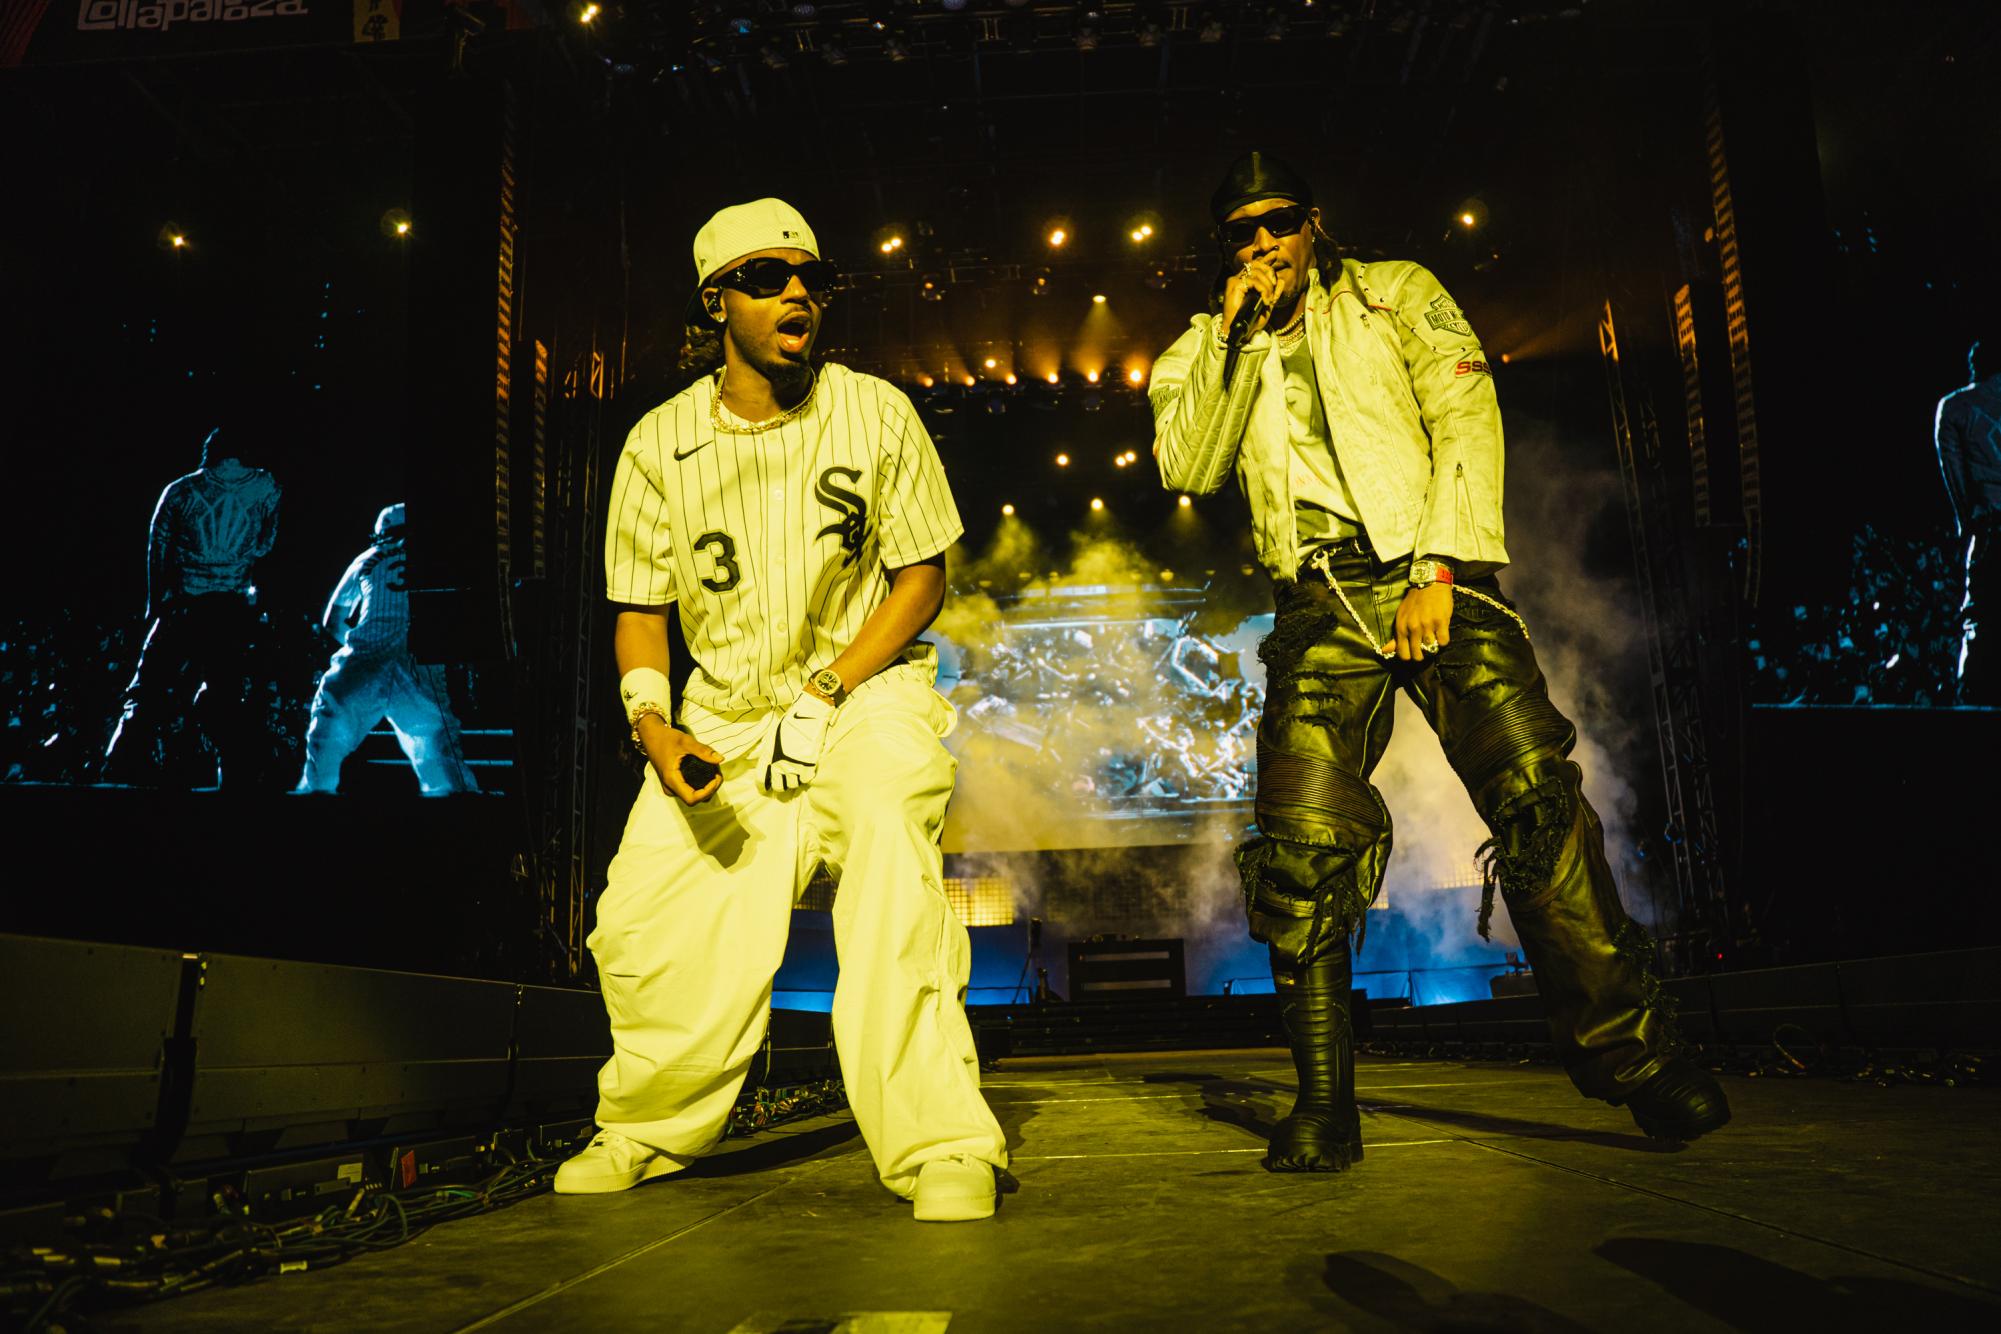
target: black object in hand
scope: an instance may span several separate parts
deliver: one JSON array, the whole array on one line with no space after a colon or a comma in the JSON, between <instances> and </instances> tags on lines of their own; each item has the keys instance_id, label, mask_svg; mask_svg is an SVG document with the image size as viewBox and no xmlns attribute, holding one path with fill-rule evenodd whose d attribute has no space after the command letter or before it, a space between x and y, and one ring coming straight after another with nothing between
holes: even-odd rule
<instances>
[{"instance_id":1,"label":"black object in hand","mask_svg":"<svg viewBox=\"0 0 2001 1334\"><path fill-rule=\"evenodd\" d=\"M691 753L684 753L678 767L681 776L691 789L699 791L709 783L719 772L718 766Z\"/></svg>"}]
</instances>

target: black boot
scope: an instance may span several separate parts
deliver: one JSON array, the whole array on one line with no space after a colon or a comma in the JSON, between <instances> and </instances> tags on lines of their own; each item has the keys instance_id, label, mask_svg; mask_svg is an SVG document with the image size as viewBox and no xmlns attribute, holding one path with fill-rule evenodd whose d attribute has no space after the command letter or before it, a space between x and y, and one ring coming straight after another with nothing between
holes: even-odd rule
<instances>
[{"instance_id":1,"label":"black boot","mask_svg":"<svg viewBox=\"0 0 2001 1334\"><path fill-rule=\"evenodd\" d=\"M1275 949L1272 956L1274 982L1298 1077L1299 1094L1291 1113L1275 1126L1263 1165L1272 1172L1339 1171L1360 1161L1363 1155L1358 1112L1355 1104L1352 1035L1349 1012L1351 973L1348 945L1343 939L1330 957L1305 966L1281 958Z\"/></svg>"},{"instance_id":2,"label":"black boot","mask_svg":"<svg viewBox=\"0 0 2001 1334\"><path fill-rule=\"evenodd\" d=\"M1711 1076L1683 1057L1675 1056L1664 1061L1660 1069L1622 1102L1632 1113L1640 1129L1653 1139L1687 1142L1728 1123L1732 1115L1724 1091Z\"/></svg>"}]
</instances>

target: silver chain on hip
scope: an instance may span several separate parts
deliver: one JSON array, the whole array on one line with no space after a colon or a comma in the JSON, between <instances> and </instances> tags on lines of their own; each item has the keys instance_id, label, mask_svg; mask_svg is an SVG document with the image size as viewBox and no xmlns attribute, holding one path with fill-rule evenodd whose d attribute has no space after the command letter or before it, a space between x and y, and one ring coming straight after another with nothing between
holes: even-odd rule
<instances>
[{"instance_id":1,"label":"silver chain on hip","mask_svg":"<svg viewBox=\"0 0 2001 1334\"><path fill-rule=\"evenodd\" d=\"M1360 616L1340 583L1332 573L1330 548L1322 547L1314 552L1307 562L1319 572L1361 630L1374 652L1385 658L1394 656L1394 646L1385 644L1378 640L1367 621ZM1528 628L1523 618L1511 608L1492 597L1473 589L1452 585L1455 593L1473 597L1501 611L1515 622L1526 640L1530 639Z\"/></svg>"}]
</instances>

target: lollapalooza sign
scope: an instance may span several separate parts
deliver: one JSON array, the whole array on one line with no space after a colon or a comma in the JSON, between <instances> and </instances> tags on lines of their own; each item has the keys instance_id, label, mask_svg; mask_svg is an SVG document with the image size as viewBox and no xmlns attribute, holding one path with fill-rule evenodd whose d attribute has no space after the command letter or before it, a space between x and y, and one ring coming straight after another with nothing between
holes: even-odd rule
<instances>
[{"instance_id":1,"label":"lollapalooza sign","mask_svg":"<svg viewBox=\"0 0 2001 1334\"><path fill-rule=\"evenodd\" d=\"M371 43L436 34L444 30L445 12L461 0L0 0L0 66L48 64L185 55L276 46ZM507 29L543 24L557 7L532 0L499 0Z\"/></svg>"},{"instance_id":2,"label":"lollapalooza sign","mask_svg":"<svg viewBox=\"0 0 2001 1334\"><path fill-rule=\"evenodd\" d=\"M151 30L165 32L178 25L193 23L232 23L292 17L310 17L309 0L79 0L76 27L79 32L107 32L123 30ZM322 0L324 8L333 7Z\"/></svg>"}]
</instances>

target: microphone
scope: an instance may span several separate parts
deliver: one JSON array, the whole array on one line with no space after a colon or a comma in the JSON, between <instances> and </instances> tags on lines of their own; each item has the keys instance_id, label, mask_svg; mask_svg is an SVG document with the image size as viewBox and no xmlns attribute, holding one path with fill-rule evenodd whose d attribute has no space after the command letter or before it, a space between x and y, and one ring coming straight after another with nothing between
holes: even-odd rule
<instances>
[{"instance_id":1,"label":"microphone","mask_svg":"<svg viewBox=\"0 0 2001 1334\"><path fill-rule=\"evenodd\" d=\"M1267 311L1267 304L1262 294L1254 291L1249 296L1233 320L1228 333L1228 345L1233 348L1240 347L1249 335L1251 325Z\"/></svg>"}]
</instances>

